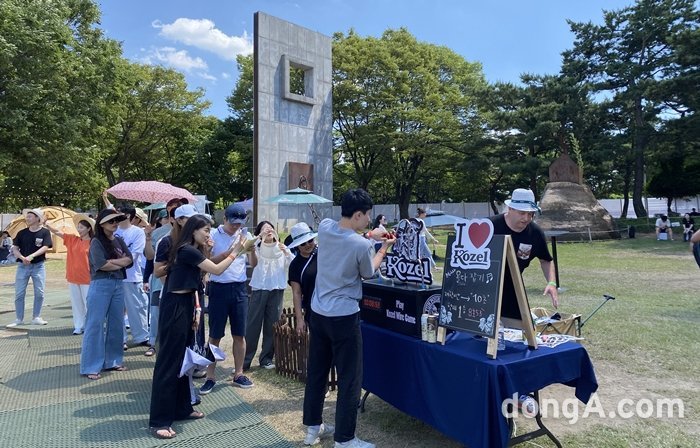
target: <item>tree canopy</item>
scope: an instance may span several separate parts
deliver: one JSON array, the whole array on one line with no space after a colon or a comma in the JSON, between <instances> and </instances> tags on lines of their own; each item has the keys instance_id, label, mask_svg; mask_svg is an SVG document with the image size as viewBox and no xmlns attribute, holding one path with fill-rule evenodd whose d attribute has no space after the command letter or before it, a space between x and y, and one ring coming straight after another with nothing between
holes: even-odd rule
<instances>
[{"instance_id":1,"label":"tree canopy","mask_svg":"<svg viewBox=\"0 0 700 448\"><path fill-rule=\"evenodd\" d=\"M486 83L479 61L468 61L448 48L417 40L407 29L388 29L380 37L358 35L354 30L333 35L333 136L335 197L348 188L361 187L371 192L376 202L399 203L401 217L407 217L410 202L490 201L493 211L513 188L528 186L539 196L548 179L548 165L564 151L581 165L584 180L598 196L618 195L625 199L624 216L629 197L638 216L646 214L642 198L646 193L671 199L700 193L700 125L698 118L700 75L700 15L694 0L639 0L624 9L603 12L601 24L568 22L575 41L562 55L561 72L556 74L523 73L518 83ZM0 149L6 169L0 171L0 206L8 211L43 204L63 204L75 208L97 206L102 189L121 181L148 179L167 181L208 196L219 205L252 196L253 122L253 57L237 57L239 78L227 100L231 115L223 119L208 116L204 90L189 88L181 72L125 59L119 43L106 37L100 26L100 8L94 0L3 0L0 4Z\"/></svg>"}]
</instances>

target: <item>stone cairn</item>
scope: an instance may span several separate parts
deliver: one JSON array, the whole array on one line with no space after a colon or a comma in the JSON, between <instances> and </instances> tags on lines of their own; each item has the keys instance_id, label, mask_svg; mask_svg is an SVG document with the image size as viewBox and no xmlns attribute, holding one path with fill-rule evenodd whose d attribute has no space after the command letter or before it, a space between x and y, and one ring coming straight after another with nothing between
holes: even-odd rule
<instances>
[{"instance_id":1,"label":"stone cairn","mask_svg":"<svg viewBox=\"0 0 700 448\"><path fill-rule=\"evenodd\" d=\"M542 210L542 215L536 218L539 226L545 231L566 231L570 233L558 236L559 241L587 241L593 239L611 239L620 237L619 232L615 231L612 217L606 209L600 205L589 188L583 184L581 170L565 151L550 165L549 172L550 181L546 186L539 204Z\"/></svg>"}]
</instances>

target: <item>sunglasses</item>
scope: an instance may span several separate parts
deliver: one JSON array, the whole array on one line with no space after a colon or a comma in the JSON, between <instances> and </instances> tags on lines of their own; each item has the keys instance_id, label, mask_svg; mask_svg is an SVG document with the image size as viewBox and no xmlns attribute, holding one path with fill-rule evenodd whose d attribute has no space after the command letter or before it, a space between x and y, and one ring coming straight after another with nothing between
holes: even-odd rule
<instances>
[{"instance_id":1,"label":"sunglasses","mask_svg":"<svg viewBox=\"0 0 700 448\"><path fill-rule=\"evenodd\" d=\"M105 222L107 224L115 224L119 222L119 220L115 218L111 219Z\"/></svg>"},{"instance_id":2,"label":"sunglasses","mask_svg":"<svg viewBox=\"0 0 700 448\"><path fill-rule=\"evenodd\" d=\"M311 239L305 242L300 244L300 246L304 246L307 245L312 244L314 243L314 239Z\"/></svg>"}]
</instances>

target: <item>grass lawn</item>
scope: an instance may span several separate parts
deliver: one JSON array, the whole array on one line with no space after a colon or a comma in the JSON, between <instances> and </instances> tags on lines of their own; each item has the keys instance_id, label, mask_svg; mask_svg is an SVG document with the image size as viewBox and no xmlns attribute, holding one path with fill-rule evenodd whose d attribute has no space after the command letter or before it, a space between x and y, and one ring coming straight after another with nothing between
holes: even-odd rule
<instances>
[{"instance_id":1,"label":"grass lawn","mask_svg":"<svg viewBox=\"0 0 700 448\"><path fill-rule=\"evenodd\" d=\"M682 399L684 418L668 418L655 416L648 418L601 417L597 411L584 418L585 405L579 403L579 418L575 423L565 417L545 419L545 423L559 438L565 447L700 447L700 364L697 355L700 351L700 272L686 243L679 241L658 242L649 235L638 234L638 238L588 243L560 243L558 247L560 278L564 291L560 293L560 311L582 314L584 319L602 302L603 293L616 297L597 312L583 327L584 344L593 362L600 387L597 396L606 416L626 398L636 404L645 399ZM303 384L278 376L275 372L254 367L249 374L255 383L254 388L240 392L241 397L250 403L285 437L301 446L304 430L301 424ZM358 418L358 435L384 448L423 447L455 447L460 446L431 428L403 414L375 397L368 401L367 411ZM549 298L541 296L545 283L537 262L525 272L525 282L531 306L552 307ZM49 280L46 288L65 288L63 261L53 260L47 264ZM574 398L573 389L559 384L544 389L542 397L564 399ZM335 393L326 402L325 420L332 422L335 405ZM439 257L444 255L447 232L435 231L442 244L435 247ZM523 417L518 419L519 431L535 427L531 421ZM553 447L547 438L537 438L533 446ZM225 338L222 347L230 353L230 338ZM291 306L291 293L287 290L284 306ZM229 368L233 365L228 359L221 367ZM333 446L327 440L321 447ZM634 403L625 409L634 410Z\"/></svg>"}]
</instances>

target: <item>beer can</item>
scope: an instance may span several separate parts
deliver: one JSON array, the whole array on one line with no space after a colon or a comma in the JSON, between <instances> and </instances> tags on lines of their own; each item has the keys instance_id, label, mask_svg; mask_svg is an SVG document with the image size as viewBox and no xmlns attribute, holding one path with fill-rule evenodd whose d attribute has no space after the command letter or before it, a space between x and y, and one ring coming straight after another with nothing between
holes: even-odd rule
<instances>
[{"instance_id":1,"label":"beer can","mask_svg":"<svg viewBox=\"0 0 700 448\"><path fill-rule=\"evenodd\" d=\"M424 313L421 316L421 337L422 341L427 341L428 339L428 314Z\"/></svg>"},{"instance_id":2,"label":"beer can","mask_svg":"<svg viewBox=\"0 0 700 448\"><path fill-rule=\"evenodd\" d=\"M437 329L437 315L429 315L427 322L427 342L432 343L436 343Z\"/></svg>"}]
</instances>

